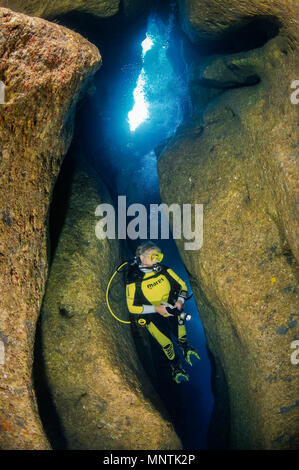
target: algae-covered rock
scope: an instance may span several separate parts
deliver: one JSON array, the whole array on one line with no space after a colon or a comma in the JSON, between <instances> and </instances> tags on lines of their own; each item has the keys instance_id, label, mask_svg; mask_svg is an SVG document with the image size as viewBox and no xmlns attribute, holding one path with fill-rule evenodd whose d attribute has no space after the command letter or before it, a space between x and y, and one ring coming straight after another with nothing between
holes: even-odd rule
<instances>
[{"instance_id":1,"label":"algae-covered rock","mask_svg":"<svg viewBox=\"0 0 299 470\"><path fill-rule=\"evenodd\" d=\"M78 11L90 13L100 17L109 17L115 15L119 10L120 1L118 0L63 0L55 0L50 2L46 2L42 0L1 0L1 6L8 7L16 11L20 11L29 15L51 19L58 15L64 14L68 12L76 10Z\"/></svg>"},{"instance_id":2,"label":"algae-covered rock","mask_svg":"<svg viewBox=\"0 0 299 470\"><path fill-rule=\"evenodd\" d=\"M49 448L39 418L31 380L35 326L41 303L47 276L47 249L46 242L47 216L52 190L63 156L66 152L72 137L75 106L86 85L86 81L99 66L100 56L97 48L79 35L62 27L37 18L31 18L1 7L0 12L0 80L5 84L4 104L0 104L0 169L1 181L0 204L0 280L1 300L0 323L0 347L2 352L0 360L0 426L0 448L5 449L40 449Z\"/></svg>"},{"instance_id":3,"label":"algae-covered rock","mask_svg":"<svg viewBox=\"0 0 299 470\"><path fill-rule=\"evenodd\" d=\"M298 2L287 0L246 0L242 1L236 0L178 0L180 7L182 22L186 31L193 40L199 42L203 38L211 38L209 39L223 38L223 33L229 33L233 30L237 30L241 25L245 25L252 20L268 18L281 26L284 31L288 34L290 38L298 36Z\"/></svg>"},{"instance_id":4,"label":"algae-covered rock","mask_svg":"<svg viewBox=\"0 0 299 470\"><path fill-rule=\"evenodd\" d=\"M292 342L298 339L298 266L299 257L298 232L298 107L291 98L293 91L291 84L299 74L298 27L298 2L210 1L181 1L181 10L186 30L198 47L202 37L222 37L223 30L232 37L246 16L272 15L282 28L260 47L223 55L214 49L215 56L194 61L191 80L194 114L168 145L158 162L162 201L168 204L175 203L203 204L203 245L199 251L184 251L183 240L177 240L178 248L188 270L207 337L208 345L215 359L216 410L227 409L230 417L227 432L230 447L240 449L290 449L298 447L298 366L291 362ZM218 436L225 433L225 424L219 429L216 414L213 418L213 430ZM228 402L224 403L227 394Z\"/></svg>"},{"instance_id":5,"label":"algae-covered rock","mask_svg":"<svg viewBox=\"0 0 299 470\"><path fill-rule=\"evenodd\" d=\"M153 1L137 0L126 0L122 1L118 0L55 0L48 2L41 0L0 0L0 5L29 15L41 17L48 19L53 19L58 16L73 12L87 13L99 18L108 18L114 16L120 12L127 18L133 18L144 10L148 8Z\"/></svg>"},{"instance_id":6,"label":"algae-covered rock","mask_svg":"<svg viewBox=\"0 0 299 470\"><path fill-rule=\"evenodd\" d=\"M46 372L54 402L70 449L181 449L181 444L170 423L154 390L149 382L137 355L129 325L118 322L108 311L105 298L106 288L110 277L121 262L118 240L109 239L99 240L95 234L96 223L100 220L95 216L95 209L100 203L112 204L104 184L82 170L77 169L73 177L67 213L51 268L42 310L42 333ZM111 285L109 297L113 311L122 320L128 321L125 300L125 291L122 278L119 273Z\"/></svg>"}]
</instances>

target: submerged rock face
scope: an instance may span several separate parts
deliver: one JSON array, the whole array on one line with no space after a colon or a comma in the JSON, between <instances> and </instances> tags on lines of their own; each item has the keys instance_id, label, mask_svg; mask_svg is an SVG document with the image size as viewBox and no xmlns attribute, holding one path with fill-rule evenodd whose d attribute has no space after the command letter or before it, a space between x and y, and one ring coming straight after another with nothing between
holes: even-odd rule
<instances>
[{"instance_id":1,"label":"submerged rock face","mask_svg":"<svg viewBox=\"0 0 299 470\"><path fill-rule=\"evenodd\" d=\"M5 449L44 449L49 447L40 422L31 380L35 326L39 312L47 275L47 216L52 189L60 167L62 159L68 148L72 137L75 106L89 79L99 66L101 57L97 48L73 31L37 18L31 18L0 7L0 80L5 84L5 95L4 104L0 104L0 169L1 181L0 204L0 261L1 265L0 278L1 301L0 324L0 383L0 448Z\"/></svg>"},{"instance_id":2,"label":"submerged rock face","mask_svg":"<svg viewBox=\"0 0 299 470\"><path fill-rule=\"evenodd\" d=\"M190 274L191 284L197 300L209 347L215 359L216 402L213 423L214 432L226 434L231 449L290 449L298 447L298 366L291 362L292 342L298 339L298 263L299 259L298 208L298 106L293 101L291 83L299 77L299 52L298 3L286 1L182 1L180 2L183 22L190 37L202 52L201 39L220 38L222 53L217 53L217 43L213 42L214 56L195 59L190 69L194 114L168 145L158 163L162 200L168 204L175 203L203 204L203 245L199 251L184 251L183 240L177 240L180 253ZM263 42L254 48L246 47L233 53L225 49L225 43L238 45L238 34L249 18L254 20L265 15L258 27L266 27ZM228 428L221 427L216 415L225 415L223 407L226 394L228 398L226 409L230 417ZM275 34L268 29L270 24L280 25Z\"/></svg>"},{"instance_id":3,"label":"submerged rock face","mask_svg":"<svg viewBox=\"0 0 299 470\"><path fill-rule=\"evenodd\" d=\"M298 34L298 6L296 1L282 0L245 0L241 2L237 0L178 0L180 7L182 21L186 31L194 42L199 41L203 38L223 38L223 33L230 33L232 29L236 30L253 19L262 18L268 18L278 22L289 35L289 38L293 40Z\"/></svg>"},{"instance_id":4,"label":"submerged rock face","mask_svg":"<svg viewBox=\"0 0 299 470\"><path fill-rule=\"evenodd\" d=\"M56 0L49 2L45 2L42 0L0 0L0 5L29 15L41 17L48 19L52 19L58 16L75 11L85 13L87 13L100 18L108 18L117 14L121 11L124 16L128 18L133 18L140 13L154 1L134 0L87 0Z\"/></svg>"},{"instance_id":5,"label":"submerged rock face","mask_svg":"<svg viewBox=\"0 0 299 470\"><path fill-rule=\"evenodd\" d=\"M119 9L120 0L90 0L86 1L82 0L63 0L65 1L57 0L49 2L45 2L42 0L31 0L27 1L21 0L1 0L1 6L8 7L16 11L20 11L29 15L42 17L50 19L54 18L56 16L75 10L90 13L100 17L109 17L115 15Z\"/></svg>"},{"instance_id":6,"label":"submerged rock face","mask_svg":"<svg viewBox=\"0 0 299 470\"><path fill-rule=\"evenodd\" d=\"M42 333L46 372L55 404L63 426L69 449L180 449L181 443L168 419L163 416L163 408L143 369L136 352L129 325L118 322L110 313L106 305L105 292L110 277L121 262L118 240L98 240L95 234L95 226L99 219L95 215L95 209L99 204L112 202L101 180L96 181L83 170L76 170L73 177L68 208L48 280L42 311ZM128 320L125 302L125 290L118 273L111 286L109 297L114 312L121 319Z\"/></svg>"}]
</instances>

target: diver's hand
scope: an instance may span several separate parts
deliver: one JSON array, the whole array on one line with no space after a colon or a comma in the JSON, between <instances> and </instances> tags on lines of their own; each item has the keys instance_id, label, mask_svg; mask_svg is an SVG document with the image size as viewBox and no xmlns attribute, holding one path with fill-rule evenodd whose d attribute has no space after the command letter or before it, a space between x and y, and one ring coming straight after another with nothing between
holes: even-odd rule
<instances>
[{"instance_id":1,"label":"diver's hand","mask_svg":"<svg viewBox=\"0 0 299 470\"><path fill-rule=\"evenodd\" d=\"M180 310L182 309L183 302L179 300L180 301L178 301L174 304L174 308L176 308Z\"/></svg>"},{"instance_id":2,"label":"diver's hand","mask_svg":"<svg viewBox=\"0 0 299 470\"><path fill-rule=\"evenodd\" d=\"M159 305L161 306L155 306L155 311L161 315L166 317L169 316L173 316L175 315L171 314L167 311L165 306L163 305Z\"/></svg>"}]
</instances>

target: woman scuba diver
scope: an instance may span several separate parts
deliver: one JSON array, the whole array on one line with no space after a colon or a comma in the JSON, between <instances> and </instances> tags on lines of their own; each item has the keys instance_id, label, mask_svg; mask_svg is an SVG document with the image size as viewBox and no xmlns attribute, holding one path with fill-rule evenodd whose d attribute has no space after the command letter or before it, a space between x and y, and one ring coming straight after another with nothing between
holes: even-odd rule
<instances>
[{"instance_id":1,"label":"woman scuba diver","mask_svg":"<svg viewBox=\"0 0 299 470\"><path fill-rule=\"evenodd\" d=\"M186 315L182 310L188 295L186 284L174 271L161 263L163 256L159 247L149 240L136 248L136 256L127 273L126 280L126 296L127 306L130 313L131 321L146 329L160 345L170 364L173 380L178 383L183 380L189 381L189 376L182 367L178 358L175 353L174 347L170 337L173 333L187 363L192 366L191 357L200 359L199 355L192 347L188 345L185 325Z\"/></svg>"}]
</instances>

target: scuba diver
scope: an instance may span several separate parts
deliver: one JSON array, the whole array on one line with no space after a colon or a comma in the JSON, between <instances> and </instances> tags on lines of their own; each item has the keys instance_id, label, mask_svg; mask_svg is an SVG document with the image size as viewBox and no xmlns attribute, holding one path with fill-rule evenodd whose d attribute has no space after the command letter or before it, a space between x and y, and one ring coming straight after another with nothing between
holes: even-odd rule
<instances>
[{"instance_id":1,"label":"scuba diver","mask_svg":"<svg viewBox=\"0 0 299 470\"><path fill-rule=\"evenodd\" d=\"M191 357L200 358L198 354L187 342L185 321L189 319L182 309L188 294L186 284L176 274L173 270L160 263L163 257L161 250L157 245L150 241L137 247L135 261L127 272L126 285L126 295L127 305L132 320L138 325L146 329L160 345L170 364L173 380L177 383L184 380L189 381L189 376L182 367L178 358L175 353L174 346L169 336L173 333L187 363L192 366Z\"/></svg>"}]
</instances>

